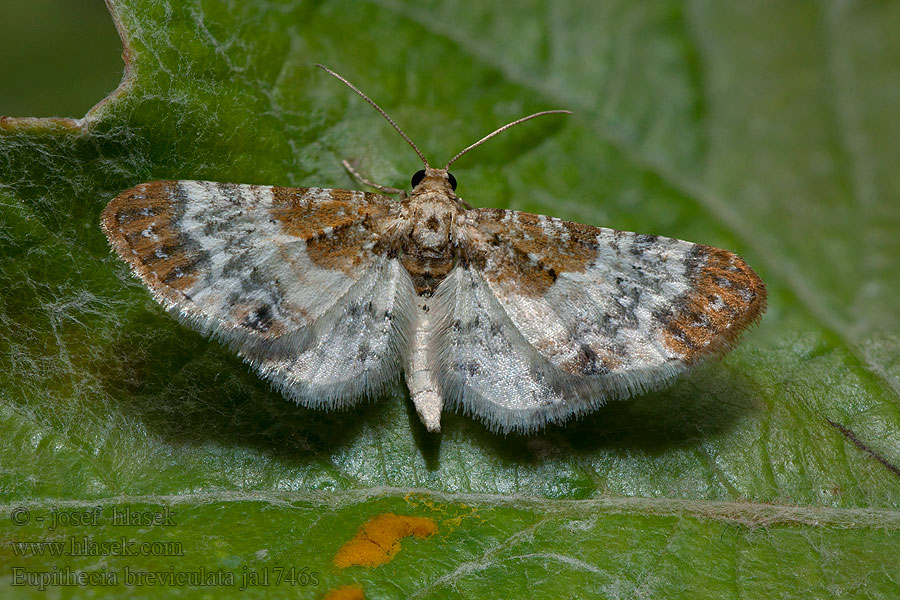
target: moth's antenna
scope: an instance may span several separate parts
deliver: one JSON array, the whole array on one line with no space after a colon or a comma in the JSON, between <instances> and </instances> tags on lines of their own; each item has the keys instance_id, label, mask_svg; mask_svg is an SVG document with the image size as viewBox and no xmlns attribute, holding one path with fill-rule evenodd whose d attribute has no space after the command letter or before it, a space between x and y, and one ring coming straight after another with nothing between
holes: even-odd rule
<instances>
[{"instance_id":1,"label":"moth's antenna","mask_svg":"<svg viewBox=\"0 0 900 600\"><path fill-rule=\"evenodd\" d=\"M380 113L407 142L414 150L423 162L426 167L430 168L430 166L422 153L415 144L400 128L386 112L382 109L373 101L351 83L343 77L330 69L321 64L316 63L315 66L322 69L342 82L355 92Z\"/></svg>"},{"instance_id":2,"label":"moth's antenna","mask_svg":"<svg viewBox=\"0 0 900 600\"><path fill-rule=\"evenodd\" d=\"M571 110L557 109L535 113L519 119L505 125L501 127L467 147L452 158L448 162L444 168L445 170L449 169L450 165L469 151L502 132L516 125L542 115L561 113L564 114L572 114Z\"/></svg>"}]
</instances>

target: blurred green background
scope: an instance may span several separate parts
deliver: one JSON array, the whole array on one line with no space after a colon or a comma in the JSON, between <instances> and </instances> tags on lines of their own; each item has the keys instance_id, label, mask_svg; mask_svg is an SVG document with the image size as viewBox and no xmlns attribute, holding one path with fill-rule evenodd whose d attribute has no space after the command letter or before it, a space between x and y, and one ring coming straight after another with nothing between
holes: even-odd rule
<instances>
[{"instance_id":1,"label":"blurred green background","mask_svg":"<svg viewBox=\"0 0 900 600\"><path fill-rule=\"evenodd\" d=\"M0 84L0 116L80 117L118 85L123 73L122 47L108 10L102 0L3 0L0 4L0 62L3 66L3 78Z\"/></svg>"}]
</instances>

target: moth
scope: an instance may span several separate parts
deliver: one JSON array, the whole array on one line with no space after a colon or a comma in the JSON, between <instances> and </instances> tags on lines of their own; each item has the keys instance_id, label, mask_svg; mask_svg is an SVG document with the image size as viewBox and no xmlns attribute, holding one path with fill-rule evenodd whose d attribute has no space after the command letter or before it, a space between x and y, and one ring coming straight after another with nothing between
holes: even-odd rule
<instances>
[{"instance_id":1,"label":"moth","mask_svg":"<svg viewBox=\"0 0 900 600\"><path fill-rule=\"evenodd\" d=\"M455 194L456 180L448 169L460 156L513 125L558 110L537 113L503 126L457 154L442 168L432 168L416 145L379 106L339 74L317 65L346 84L382 114L419 156L425 168L413 174L410 193L372 183L343 161L352 176L381 193L338 189L285 187L181 180L144 183L121 193L102 212L102 226L113 248L165 308L190 327L225 342L288 398L313 409L337 409L376 395L402 370L417 414L428 431L439 432L445 407L473 415L495 432L530 432L593 411L610 399L623 398L658 387L707 357L731 348L738 334L762 315L766 305L766 285L740 257L730 251L670 238L601 228L518 211L471 207Z\"/></svg>"}]
</instances>

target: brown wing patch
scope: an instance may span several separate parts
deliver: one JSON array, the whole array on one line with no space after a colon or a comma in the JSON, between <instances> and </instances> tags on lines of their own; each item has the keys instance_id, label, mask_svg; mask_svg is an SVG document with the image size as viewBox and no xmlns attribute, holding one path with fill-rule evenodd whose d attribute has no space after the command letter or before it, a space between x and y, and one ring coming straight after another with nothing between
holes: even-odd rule
<instances>
[{"instance_id":1,"label":"brown wing patch","mask_svg":"<svg viewBox=\"0 0 900 600\"><path fill-rule=\"evenodd\" d=\"M623 361L610 352L600 349L596 349L587 344L582 344L573 358L567 361L560 363L559 366L562 370L573 375L600 374L611 372L616 370L621 366Z\"/></svg>"},{"instance_id":2,"label":"brown wing patch","mask_svg":"<svg viewBox=\"0 0 900 600\"><path fill-rule=\"evenodd\" d=\"M766 308L766 286L752 269L737 255L725 250L698 244L693 249L689 258L688 278L692 289L672 303L674 308L658 318L664 327L664 341L670 349L683 355L685 363L690 363L707 354L728 348L741 331L758 319Z\"/></svg>"},{"instance_id":3,"label":"brown wing patch","mask_svg":"<svg viewBox=\"0 0 900 600\"><path fill-rule=\"evenodd\" d=\"M532 297L540 297L554 283L561 272L582 272L596 256L596 241L598 230L590 226L533 214L495 209L474 209L466 213L467 222L471 222L470 237L475 238L476 243L467 245L466 259L479 269L494 274L495 282L503 287L515 288L519 293Z\"/></svg>"},{"instance_id":4,"label":"brown wing patch","mask_svg":"<svg viewBox=\"0 0 900 600\"><path fill-rule=\"evenodd\" d=\"M148 285L158 292L171 296L170 289L180 291L189 287L197 280L194 266L196 262L185 253L186 241L175 226L178 216L173 198L178 182L170 181L157 181L140 185L123 192L107 205L102 214L101 221L108 238L118 253Z\"/></svg>"},{"instance_id":5,"label":"brown wing patch","mask_svg":"<svg viewBox=\"0 0 900 600\"><path fill-rule=\"evenodd\" d=\"M363 249L374 249L378 242L377 221L386 217L390 211L390 204L381 196L355 191L273 187L273 204L271 215L280 222L285 232L305 240L307 244L307 254L312 262L322 268L338 270L348 273L355 272L366 258Z\"/></svg>"}]
</instances>

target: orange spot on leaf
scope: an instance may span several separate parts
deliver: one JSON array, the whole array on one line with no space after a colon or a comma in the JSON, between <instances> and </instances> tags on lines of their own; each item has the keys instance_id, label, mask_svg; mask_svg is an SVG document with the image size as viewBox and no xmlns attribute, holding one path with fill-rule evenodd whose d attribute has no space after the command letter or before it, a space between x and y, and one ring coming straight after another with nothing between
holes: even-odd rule
<instances>
[{"instance_id":1,"label":"orange spot on leaf","mask_svg":"<svg viewBox=\"0 0 900 600\"><path fill-rule=\"evenodd\" d=\"M438 528L434 520L429 518L401 516L389 512L375 517L366 522L358 531L355 537L342 546L334 558L334 564L341 569L350 566L367 566L372 567L389 562L401 548L400 540L412 536L424 538L437 533Z\"/></svg>"},{"instance_id":2,"label":"orange spot on leaf","mask_svg":"<svg viewBox=\"0 0 900 600\"><path fill-rule=\"evenodd\" d=\"M362 587L356 584L351 584L353 585L342 586L329 591L323 598L322 600L364 600L365 598Z\"/></svg>"}]
</instances>

